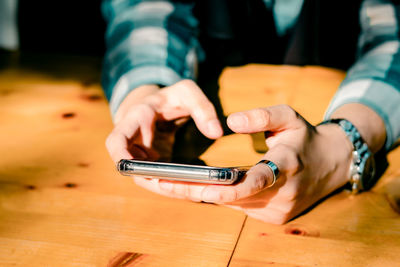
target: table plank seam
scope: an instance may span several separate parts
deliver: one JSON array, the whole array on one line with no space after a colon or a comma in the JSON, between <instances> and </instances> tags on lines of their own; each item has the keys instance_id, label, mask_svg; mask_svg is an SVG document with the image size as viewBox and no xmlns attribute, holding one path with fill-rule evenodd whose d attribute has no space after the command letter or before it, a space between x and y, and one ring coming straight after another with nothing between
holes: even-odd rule
<instances>
[{"instance_id":1,"label":"table plank seam","mask_svg":"<svg viewBox=\"0 0 400 267\"><path fill-rule=\"evenodd\" d=\"M248 216L249 215L246 215L243 221L243 223L239 232L238 237L235 244L230 257L228 262L227 266L230 266L231 261L236 250L236 248L240 239L242 233L246 223Z\"/></svg>"}]
</instances>

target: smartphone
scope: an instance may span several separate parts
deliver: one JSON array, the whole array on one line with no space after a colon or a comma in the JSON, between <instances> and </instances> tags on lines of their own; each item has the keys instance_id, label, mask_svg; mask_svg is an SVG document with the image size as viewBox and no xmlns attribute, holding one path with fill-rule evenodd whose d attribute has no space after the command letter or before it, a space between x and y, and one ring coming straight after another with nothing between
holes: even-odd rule
<instances>
[{"instance_id":1,"label":"smartphone","mask_svg":"<svg viewBox=\"0 0 400 267\"><path fill-rule=\"evenodd\" d=\"M248 169L248 167L213 167L196 165L180 164L172 163L156 162L137 160L129 160L123 159L118 162L117 169L121 174L131 176L140 176L146 178L151 178L199 183L214 184L233 184L243 177Z\"/></svg>"}]
</instances>

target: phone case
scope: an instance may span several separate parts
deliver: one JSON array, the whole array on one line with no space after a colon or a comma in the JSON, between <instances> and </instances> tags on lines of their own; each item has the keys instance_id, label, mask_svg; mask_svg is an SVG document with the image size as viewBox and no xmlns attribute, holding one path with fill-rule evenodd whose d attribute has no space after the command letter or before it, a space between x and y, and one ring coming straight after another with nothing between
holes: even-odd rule
<instances>
[{"instance_id":1,"label":"phone case","mask_svg":"<svg viewBox=\"0 0 400 267\"><path fill-rule=\"evenodd\" d=\"M244 176L248 168L244 167L232 167L228 168L222 167L214 167L194 165L170 163L135 160L124 160L119 161L117 165L117 169L121 174L129 176L140 176L146 178L151 178L180 181L213 184L233 184Z\"/></svg>"}]
</instances>

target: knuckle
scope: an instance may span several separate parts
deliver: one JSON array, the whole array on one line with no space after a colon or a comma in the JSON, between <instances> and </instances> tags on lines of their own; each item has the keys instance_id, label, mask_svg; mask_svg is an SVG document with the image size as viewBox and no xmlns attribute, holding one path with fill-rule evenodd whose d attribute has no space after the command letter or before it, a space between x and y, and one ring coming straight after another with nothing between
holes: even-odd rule
<instances>
[{"instance_id":1,"label":"knuckle","mask_svg":"<svg viewBox=\"0 0 400 267\"><path fill-rule=\"evenodd\" d=\"M142 103L140 104L138 104L135 109L132 113L134 113L136 115L140 114L140 115L144 114L145 115L153 112L153 110L148 104Z\"/></svg>"},{"instance_id":2,"label":"knuckle","mask_svg":"<svg viewBox=\"0 0 400 267\"><path fill-rule=\"evenodd\" d=\"M263 173L263 175L257 175L254 179L254 181L252 187L253 189L251 193L255 193L259 191L260 191L266 187L267 183L267 174Z\"/></svg>"},{"instance_id":3,"label":"knuckle","mask_svg":"<svg viewBox=\"0 0 400 267\"><path fill-rule=\"evenodd\" d=\"M299 113L295 111L292 107L286 104L282 104L281 106L285 113L288 118L292 120L298 119L300 115L299 114Z\"/></svg>"},{"instance_id":4,"label":"knuckle","mask_svg":"<svg viewBox=\"0 0 400 267\"><path fill-rule=\"evenodd\" d=\"M293 176L303 171L304 167L304 165L301 159L297 154L295 158L293 161L293 165L289 167L290 173L288 174Z\"/></svg>"},{"instance_id":5,"label":"knuckle","mask_svg":"<svg viewBox=\"0 0 400 267\"><path fill-rule=\"evenodd\" d=\"M220 192L218 193L213 197L215 197L214 200L215 203L222 203L226 202L224 200L226 199L226 195L224 196L225 195Z\"/></svg>"},{"instance_id":6,"label":"knuckle","mask_svg":"<svg viewBox=\"0 0 400 267\"><path fill-rule=\"evenodd\" d=\"M164 105L165 105L166 99L166 95L168 92L167 88L170 88L168 87L161 89L157 92L148 96L145 98L143 103L145 103L151 106L155 109Z\"/></svg>"},{"instance_id":7,"label":"knuckle","mask_svg":"<svg viewBox=\"0 0 400 267\"><path fill-rule=\"evenodd\" d=\"M226 188L226 190L220 191L216 196L214 201L218 204L234 202L235 201L238 199L238 194L236 189L234 188Z\"/></svg>"},{"instance_id":8,"label":"knuckle","mask_svg":"<svg viewBox=\"0 0 400 267\"><path fill-rule=\"evenodd\" d=\"M264 126L269 124L270 118L270 113L267 109L257 108L253 110L252 114L257 124L257 125Z\"/></svg>"},{"instance_id":9,"label":"knuckle","mask_svg":"<svg viewBox=\"0 0 400 267\"><path fill-rule=\"evenodd\" d=\"M194 191L193 193L191 186L189 185L184 185L186 186L185 191L185 199L195 202L201 202L201 199L197 196L196 195Z\"/></svg>"},{"instance_id":10,"label":"knuckle","mask_svg":"<svg viewBox=\"0 0 400 267\"><path fill-rule=\"evenodd\" d=\"M186 184L182 186L184 186L184 189L183 190L185 199L187 199L191 200L192 196L191 196L192 194L191 193L190 186Z\"/></svg>"},{"instance_id":11,"label":"knuckle","mask_svg":"<svg viewBox=\"0 0 400 267\"><path fill-rule=\"evenodd\" d=\"M277 150L284 151L285 157L285 170L284 170L288 176L293 176L299 173L300 172L304 169L304 165L299 154L296 149L289 145L285 144L278 144L276 147Z\"/></svg>"},{"instance_id":12,"label":"knuckle","mask_svg":"<svg viewBox=\"0 0 400 267\"><path fill-rule=\"evenodd\" d=\"M192 80L188 79L184 79L175 84L178 85L176 86L187 88L197 88L197 87L196 83Z\"/></svg>"},{"instance_id":13,"label":"knuckle","mask_svg":"<svg viewBox=\"0 0 400 267\"><path fill-rule=\"evenodd\" d=\"M233 202L237 200L238 200L238 193L236 189L235 188L231 188L231 190L229 190L224 194L220 194L221 198L221 202L225 202L225 203L229 202Z\"/></svg>"},{"instance_id":14,"label":"knuckle","mask_svg":"<svg viewBox=\"0 0 400 267\"><path fill-rule=\"evenodd\" d=\"M147 122L152 120L150 119L154 116L155 112L155 111L150 105L145 103L141 103L134 106L129 112L126 116L124 120L123 119L124 123L127 123L135 121L140 123L141 122Z\"/></svg>"},{"instance_id":15,"label":"knuckle","mask_svg":"<svg viewBox=\"0 0 400 267\"><path fill-rule=\"evenodd\" d=\"M288 163L287 174L293 176L302 171L304 167L303 163L300 157L297 152L293 150L288 150L290 151L287 156L288 156Z\"/></svg>"}]
</instances>

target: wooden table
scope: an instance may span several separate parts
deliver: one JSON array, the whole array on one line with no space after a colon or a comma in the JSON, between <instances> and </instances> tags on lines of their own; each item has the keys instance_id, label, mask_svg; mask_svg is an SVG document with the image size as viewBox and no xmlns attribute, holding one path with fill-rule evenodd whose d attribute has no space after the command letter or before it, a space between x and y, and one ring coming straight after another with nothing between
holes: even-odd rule
<instances>
[{"instance_id":1,"label":"wooden table","mask_svg":"<svg viewBox=\"0 0 400 267\"><path fill-rule=\"evenodd\" d=\"M100 89L98 68L88 67L83 63L74 67L57 67L40 71L34 68L10 67L0 72L0 222L0 266L242 266L400 266L400 149L390 154L390 167L372 191L353 197L345 190L331 197L304 215L282 226L264 223L248 217L241 212L217 205L194 203L166 198L137 187L131 180L118 174L104 147L105 138L112 128L108 107ZM221 100L226 114L239 110L282 103L290 104L314 124L320 120L327 104L345 74L338 71L315 67L305 67L249 65L244 67L226 69L221 78ZM254 152L252 137L245 135L229 135L215 142L201 157L206 163L216 165L247 165L256 163L262 154ZM254 137L256 147L262 143ZM242 155L230 158L226 155Z\"/></svg>"}]
</instances>

